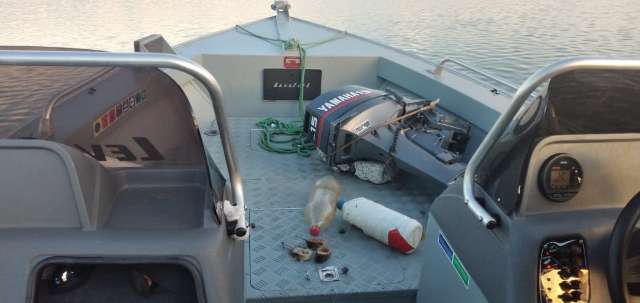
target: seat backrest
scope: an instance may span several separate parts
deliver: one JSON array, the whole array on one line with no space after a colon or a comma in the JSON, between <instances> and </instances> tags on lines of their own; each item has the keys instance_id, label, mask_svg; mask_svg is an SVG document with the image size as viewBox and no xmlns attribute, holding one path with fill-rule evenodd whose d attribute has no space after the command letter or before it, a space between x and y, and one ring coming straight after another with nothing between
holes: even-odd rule
<instances>
[{"instance_id":1,"label":"seat backrest","mask_svg":"<svg viewBox=\"0 0 640 303\"><path fill-rule=\"evenodd\" d=\"M115 185L105 168L92 158L72 148L58 143L41 140L0 140L0 220L0 228L75 227L86 229L93 229L103 222L115 194Z\"/></svg>"}]
</instances>

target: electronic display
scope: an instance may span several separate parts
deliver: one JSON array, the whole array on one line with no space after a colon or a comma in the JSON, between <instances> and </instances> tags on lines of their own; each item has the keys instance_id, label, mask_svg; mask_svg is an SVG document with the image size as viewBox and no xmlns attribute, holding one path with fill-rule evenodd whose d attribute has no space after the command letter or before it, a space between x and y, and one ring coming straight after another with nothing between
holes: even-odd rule
<instances>
[{"instance_id":1,"label":"electronic display","mask_svg":"<svg viewBox=\"0 0 640 303\"><path fill-rule=\"evenodd\" d=\"M564 202L573 198L579 191L582 182L583 174L581 167L576 159L567 154L556 154L547 159L540 169L539 174L539 185L541 193L548 199L555 202Z\"/></svg>"},{"instance_id":2,"label":"electronic display","mask_svg":"<svg viewBox=\"0 0 640 303\"><path fill-rule=\"evenodd\" d=\"M557 170L552 170L550 174L550 187L553 189L561 189L565 188L569 186L571 182L571 171L569 170L565 170L555 169Z\"/></svg>"}]
</instances>

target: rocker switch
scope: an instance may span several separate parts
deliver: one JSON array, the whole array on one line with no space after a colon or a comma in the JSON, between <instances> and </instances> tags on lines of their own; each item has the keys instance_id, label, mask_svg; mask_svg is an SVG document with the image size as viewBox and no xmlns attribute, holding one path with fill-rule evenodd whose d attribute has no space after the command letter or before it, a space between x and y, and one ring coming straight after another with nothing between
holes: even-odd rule
<instances>
[{"instance_id":1,"label":"rocker switch","mask_svg":"<svg viewBox=\"0 0 640 303\"><path fill-rule=\"evenodd\" d=\"M583 239L571 239L562 241L549 241L543 244L540 251L538 289L539 287L539 301L542 303L589 302L589 272L587 265L585 245Z\"/></svg>"}]
</instances>

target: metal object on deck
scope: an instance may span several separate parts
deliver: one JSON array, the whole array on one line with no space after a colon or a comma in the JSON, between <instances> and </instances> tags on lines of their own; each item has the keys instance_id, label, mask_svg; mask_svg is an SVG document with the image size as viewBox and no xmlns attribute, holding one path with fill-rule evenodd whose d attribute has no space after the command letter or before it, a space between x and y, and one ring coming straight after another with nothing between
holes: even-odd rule
<instances>
[{"instance_id":1,"label":"metal object on deck","mask_svg":"<svg viewBox=\"0 0 640 303\"><path fill-rule=\"evenodd\" d=\"M471 211L486 228L491 229L497 226L497 221L480 203L476 198L474 189L476 173L478 168L488 153L500 138L516 116L522 106L535 90L543 83L556 76L578 70L640 70L640 60L605 59L601 58L585 57L581 58L568 59L559 61L539 70L528 78L520 87L516 92L509 107L498 119L488 133L470 160L464 175L463 186L463 190L465 202ZM543 99L542 102L548 102Z\"/></svg>"},{"instance_id":2,"label":"metal object on deck","mask_svg":"<svg viewBox=\"0 0 640 303\"><path fill-rule=\"evenodd\" d=\"M320 280L324 282L340 281L338 268L334 266L327 266L329 267L320 268L318 272L319 272Z\"/></svg>"}]
</instances>

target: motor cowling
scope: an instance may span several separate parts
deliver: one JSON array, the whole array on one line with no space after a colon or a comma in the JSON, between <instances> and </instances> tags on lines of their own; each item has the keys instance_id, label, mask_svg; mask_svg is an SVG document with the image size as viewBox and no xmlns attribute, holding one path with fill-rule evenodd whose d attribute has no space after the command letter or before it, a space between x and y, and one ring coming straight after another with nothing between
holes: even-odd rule
<instances>
[{"instance_id":1,"label":"motor cowling","mask_svg":"<svg viewBox=\"0 0 640 303\"><path fill-rule=\"evenodd\" d=\"M353 139L357 136L361 135L371 127L378 125L391 118L402 109L386 92L355 85L350 85L326 93L318 97L308 104L306 108L304 127L309 139L317 148L321 152L333 163L339 147L346 144L345 140ZM380 111L374 112L369 110L382 104L388 111L380 115ZM349 132L351 136L340 134L341 130ZM350 127L344 128L347 123Z\"/></svg>"},{"instance_id":2,"label":"motor cowling","mask_svg":"<svg viewBox=\"0 0 640 303\"><path fill-rule=\"evenodd\" d=\"M398 168L434 178L444 184L464 170L465 164L460 162L469 138L470 124L435 108L435 104L431 100L415 99L404 97L392 91L384 91L353 85L349 85L320 95L306 106L304 129L309 139L316 147L322 159L327 162L330 166L352 171L357 168L351 164L357 161L371 161L381 163L386 171L390 163Z\"/></svg>"}]
</instances>

